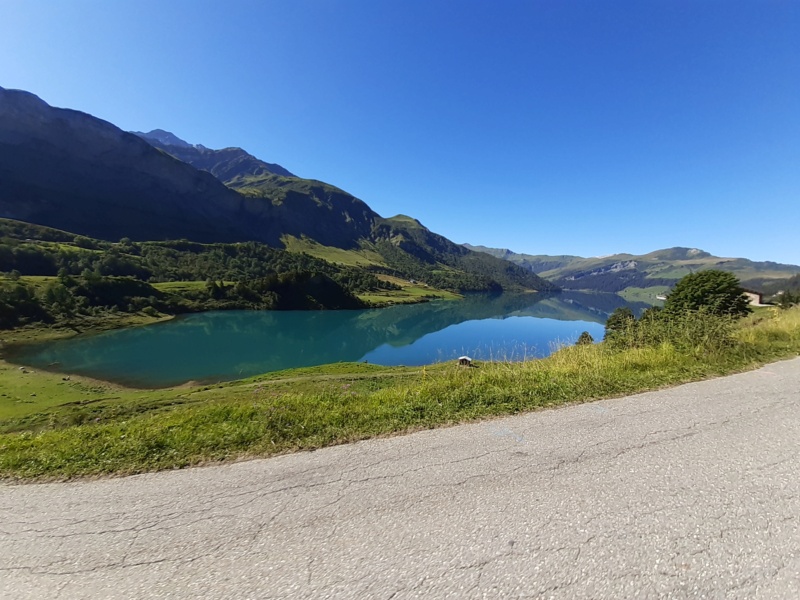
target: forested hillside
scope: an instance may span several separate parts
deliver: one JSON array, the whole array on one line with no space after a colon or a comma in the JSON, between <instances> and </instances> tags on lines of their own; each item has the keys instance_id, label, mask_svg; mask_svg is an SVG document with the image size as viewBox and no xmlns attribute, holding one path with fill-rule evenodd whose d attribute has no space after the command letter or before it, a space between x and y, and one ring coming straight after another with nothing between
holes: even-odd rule
<instances>
[{"instance_id":1,"label":"forested hillside","mask_svg":"<svg viewBox=\"0 0 800 600\"><path fill-rule=\"evenodd\" d=\"M228 186L249 197L269 200L280 219L283 234L298 238L306 237L327 246L346 249L358 249L366 245L380 254L386 267L385 272L422 281L433 287L461 291L495 291L505 289L534 289L549 292L557 287L528 272L503 261L470 251L425 228L417 220L402 215L388 219L382 218L363 202L344 191L326 183L293 176L281 166L261 161L237 148L213 150L200 146L192 146L168 132L158 130L149 134L139 134L157 147L194 166L212 173ZM376 264L373 269L384 272Z\"/></svg>"},{"instance_id":2,"label":"forested hillside","mask_svg":"<svg viewBox=\"0 0 800 600\"><path fill-rule=\"evenodd\" d=\"M6 328L36 321L69 323L111 311L132 313L146 309L167 314L223 309L328 309L361 308L368 306L354 294L397 287L362 269L337 265L303 254L295 254L254 242L231 244L202 244L185 240L161 242L135 242L125 238L115 243L39 226L0 219L0 273L0 313L0 327Z\"/></svg>"},{"instance_id":3,"label":"forested hillside","mask_svg":"<svg viewBox=\"0 0 800 600\"><path fill-rule=\"evenodd\" d=\"M554 291L558 287L518 266L494 257L468 250L430 231L415 219L402 215L391 218L379 220L372 234L378 250L388 263L399 270L404 271L435 286L448 288L454 286L465 291L493 290L526 288L541 291Z\"/></svg>"},{"instance_id":4,"label":"forested hillside","mask_svg":"<svg viewBox=\"0 0 800 600\"><path fill-rule=\"evenodd\" d=\"M287 238L307 240L332 248L357 251L367 247L383 257L360 277L373 282L375 273L418 279L431 286L456 291L522 289L550 290L554 286L515 266L471 252L425 229L421 237L401 224L380 218L365 202L328 183L295 177L282 166L265 162L238 148L215 150L188 143L163 130L133 135L88 114L50 106L31 93L0 88L0 217L51 227L89 238L102 256L79 255L70 264L86 269L151 280L227 277L233 278L262 276L248 271L258 261L272 268L276 254L265 260L266 250L232 250L236 244L255 243L281 249ZM5 251L0 273L20 267L20 261L38 273L51 273L66 264L62 255L19 247ZM170 256L171 262L158 262L176 238L217 247L201 251L187 250L194 258ZM312 268L327 274L333 267L317 265ZM236 255L235 273L230 275L232 253ZM355 270L348 270L346 280L356 281ZM132 240L131 245L119 246L119 240Z\"/></svg>"}]
</instances>

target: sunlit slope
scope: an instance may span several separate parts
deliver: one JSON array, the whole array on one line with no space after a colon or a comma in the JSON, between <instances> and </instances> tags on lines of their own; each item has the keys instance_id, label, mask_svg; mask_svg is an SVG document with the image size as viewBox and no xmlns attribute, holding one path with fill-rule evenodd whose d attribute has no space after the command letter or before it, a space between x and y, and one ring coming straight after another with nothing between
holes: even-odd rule
<instances>
[{"instance_id":1,"label":"sunlit slope","mask_svg":"<svg viewBox=\"0 0 800 600\"><path fill-rule=\"evenodd\" d=\"M508 250L466 246L500 257L530 270L566 289L618 292L631 288L639 290L653 288L667 289L685 275L705 269L717 269L734 273L746 287L760 289L800 273L800 266L783 264L768 261L759 262L741 258L729 258L717 257L698 249L677 247L659 250L644 255L618 254L601 257L554 256L517 254ZM636 292L641 296L647 296L647 292Z\"/></svg>"}]
</instances>

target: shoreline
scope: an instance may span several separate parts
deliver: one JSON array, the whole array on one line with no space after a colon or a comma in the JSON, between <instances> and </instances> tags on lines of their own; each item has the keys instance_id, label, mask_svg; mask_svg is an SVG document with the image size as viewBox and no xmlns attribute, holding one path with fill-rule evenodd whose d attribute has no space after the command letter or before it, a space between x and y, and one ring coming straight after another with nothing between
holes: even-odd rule
<instances>
[{"instance_id":1,"label":"shoreline","mask_svg":"<svg viewBox=\"0 0 800 600\"><path fill-rule=\"evenodd\" d=\"M468 369L448 362L426 367L383 367L371 364L343 363L260 375L216 385L180 389L134 390L78 379L69 382L49 373L36 373L31 377L0 363L0 449L0 480L37 481L125 475L303 451L379 437L631 394L753 369L760 365L800 355L800 308L747 317L731 333L731 344L686 348L666 343L653 346L617 348L606 344L569 346L544 359L513 364L481 362Z\"/></svg>"}]
</instances>

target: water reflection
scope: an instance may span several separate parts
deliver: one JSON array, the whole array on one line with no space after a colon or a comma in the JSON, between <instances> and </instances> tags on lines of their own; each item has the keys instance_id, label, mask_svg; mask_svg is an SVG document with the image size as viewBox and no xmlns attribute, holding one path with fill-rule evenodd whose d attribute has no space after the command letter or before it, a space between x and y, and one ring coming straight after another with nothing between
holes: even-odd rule
<instances>
[{"instance_id":1,"label":"water reflection","mask_svg":"<svg viewBox=\"0 0 800 600\"><path fill-rule=\"evenodd\" d=\"M621 300L587 294L565 293L553 297L535 294L484 296L472 296L457 302L439 302L361 311L218 312L189 315L164 323L19 349L10 359L41 368L51 367L63 372L78 373L132 385L159 387L186 382L227 380L282 369L344 361L367 361L382 364L424 364L467 354L479 359L506 359L517 360L550 354L553 343L571 343L584 329L600 340L605 319Z\"/></svg>"}]
</instances>

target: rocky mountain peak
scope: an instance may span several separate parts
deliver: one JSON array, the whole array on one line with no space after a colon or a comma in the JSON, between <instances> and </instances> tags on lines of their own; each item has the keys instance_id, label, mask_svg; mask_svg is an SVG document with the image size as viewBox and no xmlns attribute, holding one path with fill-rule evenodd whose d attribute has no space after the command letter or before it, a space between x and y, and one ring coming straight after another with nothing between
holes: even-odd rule
<instances>
[{"instance_id":1,"label":"rocky mountain peak","mask_svg":"<svg viewBox=\"0 0 800 600\"><path fill-rule=\"evenodd\" d=\"M195 146L183 140L172 133L161 129L154 129L147 133L141 132L130 132L149 141L156 141L163 145L174 146L182 148L191 148Z\"/></svg>"}]
</instances>

